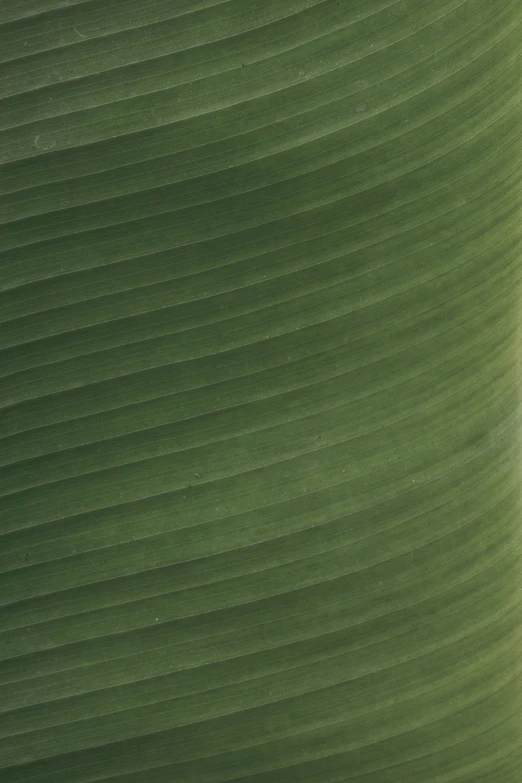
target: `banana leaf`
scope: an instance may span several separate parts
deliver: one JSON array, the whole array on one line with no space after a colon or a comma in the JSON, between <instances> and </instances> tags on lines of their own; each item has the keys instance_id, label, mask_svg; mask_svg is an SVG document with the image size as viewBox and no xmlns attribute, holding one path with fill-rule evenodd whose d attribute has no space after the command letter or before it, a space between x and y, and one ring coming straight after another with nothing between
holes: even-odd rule
<instances>
[{"instance_id":1,"label":"banana leaf","mask_svg":"<svg viewBox=\"0 0 522 783\"><path fill-rule=\"evenodd\" d=\"M0 22L0 781L12 783L519 783L522 765L521 250L521 107L522 4L514 0L1 0Z\"/></svg>"}]
</instances>

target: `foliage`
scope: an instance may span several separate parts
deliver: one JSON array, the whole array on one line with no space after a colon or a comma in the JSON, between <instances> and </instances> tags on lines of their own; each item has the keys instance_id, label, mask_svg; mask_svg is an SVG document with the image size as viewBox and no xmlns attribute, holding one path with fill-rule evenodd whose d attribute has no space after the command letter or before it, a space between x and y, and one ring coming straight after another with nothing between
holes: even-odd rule
<instances>
[{"instance_id":1,"label":"foliage","mask_svg":"<svg viewBox=\"0 0 522 783\"><path fill-rule=\"evenodd\" d=\"M3 783L221 783L516 783L522 762L519 287L520 253L520 69L522 6L518 0L110 0L2 0L0 7L0 256L0 427L0 776Z\"/></svg>"}]
</instances>

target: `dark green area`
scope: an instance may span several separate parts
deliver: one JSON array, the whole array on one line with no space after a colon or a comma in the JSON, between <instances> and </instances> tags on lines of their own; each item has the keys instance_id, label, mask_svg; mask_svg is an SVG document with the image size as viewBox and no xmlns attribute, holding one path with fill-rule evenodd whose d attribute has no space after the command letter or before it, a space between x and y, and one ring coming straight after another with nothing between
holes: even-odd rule
<instances>
[{"instance_id":1,"label":"dark green area","mask_svg":"<svg viewBox=\"0 0 522 783\"><path fill-rule=\"evenodd\" d=\"M520 276L521 236L521 73L522 9L519 0L293 0L4 0L0 5L0 776L2 783L95 783L519 783L522 764L522 611Z\"/></svg>"}]
</instances>

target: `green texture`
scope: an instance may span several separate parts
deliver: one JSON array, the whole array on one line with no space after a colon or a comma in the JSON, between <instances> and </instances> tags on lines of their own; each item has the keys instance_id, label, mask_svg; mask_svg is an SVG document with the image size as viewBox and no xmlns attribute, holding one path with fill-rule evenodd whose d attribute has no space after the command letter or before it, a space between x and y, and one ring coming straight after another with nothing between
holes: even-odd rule
<instances>
[{"instance_id":1,"label":"green texture","mask_svg":"<svg viewBox=\"0 0 522 783\"><path fill-rule=\"evenodd\" d=\"M521 209L522 3L513 0L0 0L0 781L19 783L519 783L522 766Z\"/></svg>"}]
</instances>

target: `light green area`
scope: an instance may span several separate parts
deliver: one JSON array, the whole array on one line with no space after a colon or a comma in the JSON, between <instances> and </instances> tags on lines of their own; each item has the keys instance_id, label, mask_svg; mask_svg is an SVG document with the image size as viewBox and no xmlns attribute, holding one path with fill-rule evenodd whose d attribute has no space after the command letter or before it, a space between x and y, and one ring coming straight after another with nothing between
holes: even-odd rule
<instances>
[{"instance_id":1,"label":"light green area","mask_svg":"<svg viewBox=\"0 0 522 783\"><path fill-rule=\"evenodd\" d=\"M0 13L0 781L7 783L519 783L522 764L522 542L520 464L521 69L522 9L519 0L169 0L2 0Z\"/></svg>"}]
</instances>

